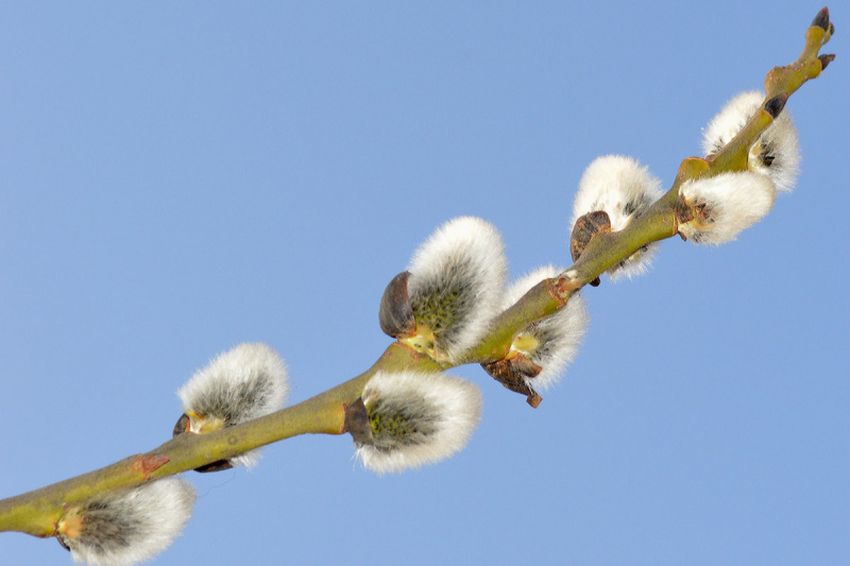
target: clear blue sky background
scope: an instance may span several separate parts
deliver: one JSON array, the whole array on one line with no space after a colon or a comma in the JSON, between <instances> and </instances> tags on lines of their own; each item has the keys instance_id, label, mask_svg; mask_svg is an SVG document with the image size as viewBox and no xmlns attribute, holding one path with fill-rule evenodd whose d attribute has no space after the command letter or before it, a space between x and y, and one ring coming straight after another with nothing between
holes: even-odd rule
<instances>
[{"instance_id":1,"label":"clear blue sky background","mask_svg":"<svg viewBox=\"0 0 850 566\"><path fill-rule=\"evenodd\" d=\"M604 153L633 154L669 184L681 158L698 152L701 128L731 95L760 86L765 71L795 58L819 3L747 2L610 4L591 8L564 2L418 3L3 3L0 7L0 410L3 426L0 496L9 496L107 464L165 441L180 411L175 389L213 355L242 341L264 340L284 354L291 371L293 403L365 370L389 342L376 325L381 290L435 226L456 215L479 214L502 229L514 277L546 262L565 263L572 197L583 168ZM804 159L799 185L764 222L723 248L700 248L674 239L665 243L649 276L587 291L592 324L577 362L536 412L473 366L455 371L480 384L485 398L484 419L466 451L439 465L393 477L376 477L353 462L350 437L303 437L267 448L258 469L191 477L200 495L193 519L179 540L153 564L493 564L660 565L847 564L850 559L850 383L848 379L848 82L850 12L835 3L837 60L827 73L794 96L788 106L799 127ZM0 562L17 566L71 563L57 543L5 532L0 537Z\"/></svg>"}]
</instances>

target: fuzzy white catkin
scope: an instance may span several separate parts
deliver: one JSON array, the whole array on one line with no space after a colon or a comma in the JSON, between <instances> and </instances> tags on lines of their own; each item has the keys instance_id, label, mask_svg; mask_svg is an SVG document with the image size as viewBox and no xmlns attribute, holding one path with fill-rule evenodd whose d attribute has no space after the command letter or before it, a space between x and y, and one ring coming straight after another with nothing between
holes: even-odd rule
<instances>
[{"instance_id":1,"label":"fuzzy white catkin","mask_svg":"<svg viewBox=\"0 0 850 566\"><path fill-rule=\"evenodd\" d=\"M233 426L268 414L281 408L288 391L286 366L280 356L270 347L261 343L245 343L217 356L205 367L195 373L192 377L178 392L185 411L196 413L206 418L220 419L227 426ZM259 458L259 450L253 450L232 459L232 463L249 467L255 465ZM192 427L198 425L192 420Z\"/></svg>"},{"instance_id":2,"label":"fuzzy white catkin","mask_svg":"<svg viewBox=\"0 0 850 566\"><path fill-rule=\"evenodd\" d=\"M82 520L82 528L79 535L73 538L63 536L63 541L70 549L74 561L92 566L130 566L150 559L168 547L181 531L190 517L195 498L195 491L186 481L176 478L167 478L118 494L102 496L86 504L77 512Z\"/></svg>"},{"instance_id":3,"label":"fuzzy white catkin","mask_svg":"<svg viewBox=\"0 0 850 566\"><path fill-rule=\"evenodd\" d=\"M647 168L631 157L616 155L609 155L596 158L586 169L579 182L579 187L574 201L572 227L580 217L593 211L605 211L609 216L612 231L619 231L625 228L633 219L642 214L662 195L660 180L653 176ZM609 271L609 275L615 279L620 276L632 277L646 272L657 245L651 244L645 249L637 252L617 266Z\"/></svg>"},{"instance_id":4,"label":"fuzzy white catkin","mask_svg":"<svg viewBox=\"0 0 850 566\"><path fill-rule=\"evenodd\" d=\"M762 219L770 211L775 198L776 190L768 177L752 172L735 172L687 182L680 187L680 195L690 207L704 205L705 220L697 218L679 226L679 231L692 241L697 243L718 245L734 240L740 232Z\"/></svg>"},{"instance_id":5,"label":"fuzzy white catkin","mask_svg":"<svg viewBox=\"0 0 850 566\"><path fill-rule=\"evenodd\" d=\"M800 154L798 133L786 108L763 133L751 149L749 159L749 166L752 171L768 176L779 191L789 191L795 186L800 164ZM714 154L734 137L760 108L764 100L764 94L757 91L748 91L735 96L711 121L705 130L703 138L703 148L706 155ZM772 159L769 163L764 158L765 154Z\"/></svg>"},{"instance_id":6,"label":"fuzzy white catkin","mask_svg":"<svg viewBox=\"0 0 850 566\"><path fill-rule=\"evenodd\" d=\"M434 232L415 252L408 269L411 274L408 284L410 300L417 323L427 325L435 336L435 347L438 358L453 362L466 350L474 345L486 333L493 318L498 314L507 270L507 263L500 234L491 224L482 219L468 216L451 219Z\"/></svg>"},{"instance_id":7,"label":"fuzzy white catkin","mask_svg":"<svg viewBox=\"0 0 850 566\"><path fill-rule=\"evenodd\" d=\"M524 330L522 334L529 334L537 339L538 345L534 352L530 353L529 360L542 367L542 371L534 378L526 378L526 383L535 389L545 389L555 384L561 376L566 366L575 358L589 322L589 318L584 300L580 293L576 293L569 300L567 304L556 313L545 319L534 323ZM538 268L515 282L509 287L503 309L511 306L533 287L544 279L556 277L563 271L550 264Z\"/></svg>"},{"instance_id":8,"label":"fuzzy white catkin","mask_svg":"<svg viewBox=\"0 0 850 566\"><path fill-rule=\"evenodd\" d=\"M380 474L402 471L445 459L459 451L466 445L480 418L482 401L478 387L464 380L439 374L426 374L410 372L392 373L378 372L365 385L362 397L371 421L382 423L403 423L404 434L391 434L373 430L373 444L357 445L356 456L366 468Z\"/></svg>"}]
</instances>

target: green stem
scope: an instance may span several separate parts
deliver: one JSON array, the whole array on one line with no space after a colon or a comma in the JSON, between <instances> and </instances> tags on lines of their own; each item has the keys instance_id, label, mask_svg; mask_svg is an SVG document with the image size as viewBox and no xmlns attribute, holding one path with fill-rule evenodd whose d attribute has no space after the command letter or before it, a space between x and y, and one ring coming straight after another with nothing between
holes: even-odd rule
<instances>
[{"instance_id":1,"label":"green stem","mask_svg":"<svg viewBox=\"0 0 850 566\"><path fill-rule=\"evenodd\" d=\"M366 382L377 370L398 371L406 368L417 367L423 371L439 371L439 367L431 360L398 343L393 343L369 370L331 389L298 404L246 423L205 435L183 434L146 453L132 456L106 467L14 497L0 501L0 531L18 531L41 537L54 536L56 523L68 506L85 501L98 494L114 490L134 487L150 480L174 475L219 460L228 459L253 449L297 435L308 434L340 434L344 431L344 406L359 397Z\"/></svg>"}]
</instances>

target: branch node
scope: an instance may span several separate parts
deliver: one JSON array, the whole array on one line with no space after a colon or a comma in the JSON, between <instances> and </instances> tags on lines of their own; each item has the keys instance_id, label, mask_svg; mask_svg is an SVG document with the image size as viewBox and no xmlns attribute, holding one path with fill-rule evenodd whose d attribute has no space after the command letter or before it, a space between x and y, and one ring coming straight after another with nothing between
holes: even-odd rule
<instances>
[{"instance_id":1,"label":"branch node","mask_svg":"<svg viewBox=\"0 0 850 566\"><path fill-rule=\"evenodd\" d=\"M170 461L170 458L164 455L154 454L148 454L144 455L140 455L135 457L131 467L132 471L139 473L142 475L144 481L147 481L152 473Z\"/></svg>"}]
</instances>

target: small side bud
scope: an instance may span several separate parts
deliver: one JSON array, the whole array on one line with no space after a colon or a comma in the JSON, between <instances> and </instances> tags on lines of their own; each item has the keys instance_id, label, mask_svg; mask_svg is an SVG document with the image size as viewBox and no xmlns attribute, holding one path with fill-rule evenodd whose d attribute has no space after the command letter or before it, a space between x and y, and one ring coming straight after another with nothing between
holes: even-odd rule
<instances>
[{"instance_id":1,"label":"small side bud","mask_svg":"<svg viewBox=\"0 0 850 566\"><path fill-rule=\"evenodd\" d=\"M68 508L57 524L56 535L61 545L70 551L75 561L95 566L131 566L150 559L168 547L181 531L190 517L195 498L194 490L186 481L175 478L166 478L131 490L97 496L84 504Z\"/></svg>"},{"instance_id":2,"label":"small side bud","mask_svg":"<svg viewBox=\"0 0 850 566\"><path fill-rule=\"evenodd\" d=\"M455 361L468 349L476 344L488 329L491 321L499 312L498 307L502 295L507 265L500 235L494 227L482 219L473 217L461 217L449 221L441 227L416 251L408 269L407 290L416 333L402 341L439 361ZM393 312L392 317L402 319L401 327L406 328L405 322L406 314Z\"/></svg>"},{"instance_id":3,"label":"small side bud","mask_svg":"<svg viewBox=\"0 0 850 566\"><path fill-rule=\"evenodd\" d=\"M748 164L750 170L769 177L779 191L790 191L795 185L800 162L799 140L796 129L788 111L783 111L787 96L783 94L773 98L765 103L765 110L775 117L774 121L762 134L750 148ZM761 107L763 99L763 94L754 90L740 94L727 103L708 125L704 134L703 147L707 156L715 155L735 137Z\"/></svg>"},{"instance_id":4,"label":"small side bud","mask_svg":"<svg viewBox=\"0 0 850 566\"><path fill-rule=\"evenodd\" d=\"M831 62L835 60L836 54L823 54L818 57L821 64L822 70L825 70Z\"/></svg>"},{"instance_id":5,"label":"small side bud","mask_svg":"<svg viewBox=\"0 0 850 566\"><path fill-rule=\"evenodd\" d=\"M828 7L823 7L817 14L812 21L811 26L819 27L826 31L829 31L830 19Z\"/></svg>"},{"instance_id":6,"label":"small side bud","mask_svg":"<svg viewBox=\"0 0 850 566\"><path fill-rule=\"evenodd\" d=\"M404 373L378 373L374 375L365 386L361 399L370 431L363 433L364 416L358 414L358 408L352 405L350 418L347 412L346 420L352 423L361 422L350 428L357 447L356 454L366 468L379 473L398 472L442 460L461 450L466 444L480 418L481 398L476 387L467 381L438 374Z\"/></svg>"},{"instance_id":7,"label":"small side bud","mask_svg":"<svg viewBox=\"0 0 850 566\"><path fill-rule=\"evenodd\" d=\"M382 331L390 337L397 338L410 335L415 332L416 326L408 291L408 282L411 272L405 271L395 276L386 287L380 303L379 320Z\"/></svg>"},{"instance_id":8,"label":"small side bud","mask_svg":"<svg viewBox=\"0 0 850 566\"><path fill-rule=\"evenodd\" d=\"M714 177L685 182L680 188L680 201L676 211L679 218L679 233L696 243L717 245L734 240L740 232L763 218L772 207L775 196L775 188L767 177L751 172L724 173Z\"/></svg>"},{"instance_id":9,"label":"small side bud","mask_svg":"<svg viewBox=\"0 0 850 566\"><path fill-rule=\"evenodd\" d=\"M288 388L284 362L274 350L261 343L240 345L218 356L207 366L197 372L177 393L183 403L184 413L173 428L176 435L185 432L202 434L243 423L276 411L282 407ZM198 469L198 471L215 471L229 468L230 464L253 466L258 460L260 451L254 450L233 458L231 462L219 461Z\"/></svg>"},{"instance_id":10,"label":"small side bud","mask_svg":"<svg viewBox=\"0 0 850 566\"><path fill-rule=\"evenodd\" d=\"M581 177L573 208L573 233L581 217L597 211L604 211L608 217L611 231L621 231L634 219L642 215L662 194L659 180L650 174L648 169L630 157L615 155L609 155L595 159L587 168ZM609 274L615 279L620 276L632 277L641 274L648 268L655 245L650 245L640 250L610 270Z\"/></svg>"}]
</instances>

